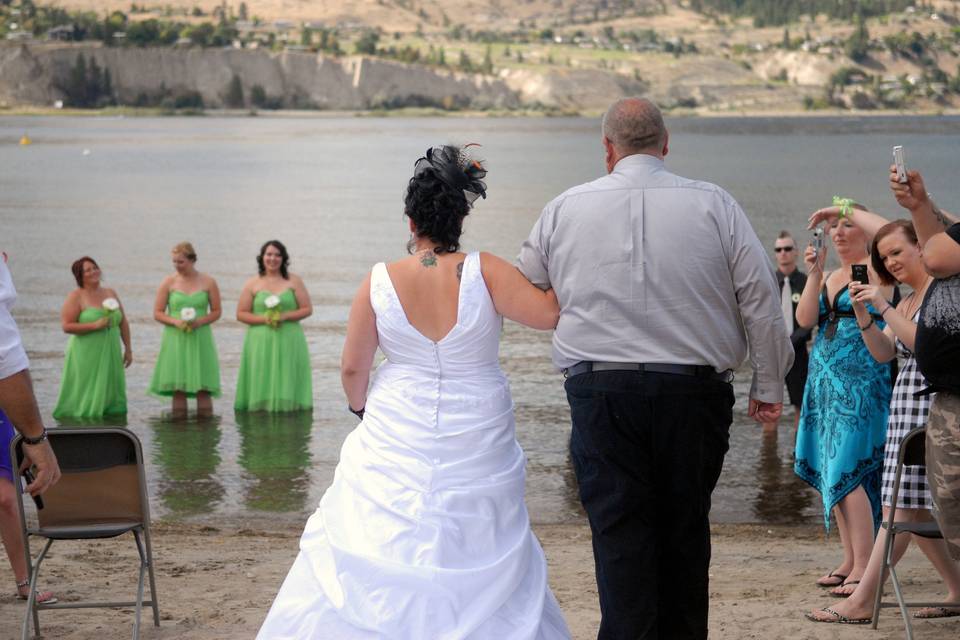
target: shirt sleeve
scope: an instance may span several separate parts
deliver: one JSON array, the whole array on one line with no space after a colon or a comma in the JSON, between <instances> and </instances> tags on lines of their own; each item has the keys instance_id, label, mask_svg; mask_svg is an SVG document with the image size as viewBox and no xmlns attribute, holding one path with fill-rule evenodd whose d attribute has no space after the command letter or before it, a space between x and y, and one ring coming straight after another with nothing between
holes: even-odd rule
<instances>
[{"instance_id":1,"label":"shirt sleeve","mask_svg":"<svg viewBox=\"0 0 960 640\"><path fill-rule=\"evenodd\" d=\"M952 239L960 245L960 223L955 223L946 229L946 234Z\"/></svg>"},{"instance_id":2,"label":"shirt sleeve","mask_svg":"<svg viewBox=\"0 0 960 640\"><path fill-rule=\"evenodd\" d=\"M528 237L522 245L515 265L531 283L544 290L552 287L548 271L550 236L552 225L551 205L548 204L534 225Z\"/></svg>"},{"instance_id":3,"label":"shirt sleeve","mask_svg":"<svg viewBox=\"0 0 960 640\"><path fill-rule=\"evenodd\" d=\"M29 367L29 362L21 341L19 332L10 310L16 298L16 293L10 273L5 262L0 258L0 379L5 379Z\"/></svg>"},{"instance_id":4,"label":"shirt sleeve","mask_svg":"<svg viewBox=\"0 0 960 640\"><path fill-rule=\"evenodd\" d=\"M776 286L776 277L765 251L743 211L735 201L727 196L727 207L730 225L730 244L729 263L731 276L744 328L746 332L753 375L749 397L767 403L779 403L783 401L784 380L793 362L794 350L783 319L779 293Z\"/></svg>"}]
</instances>

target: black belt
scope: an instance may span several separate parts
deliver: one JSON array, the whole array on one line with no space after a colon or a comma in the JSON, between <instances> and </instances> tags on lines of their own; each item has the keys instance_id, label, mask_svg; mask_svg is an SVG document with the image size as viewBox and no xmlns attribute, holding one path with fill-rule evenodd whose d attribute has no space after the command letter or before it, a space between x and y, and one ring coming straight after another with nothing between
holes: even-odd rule
<instances>
[{"instance_id":1,"label":"black belt","mask_svg":"<svg viewBox=\"0 0 960 640\"><path fill-rule=\"evenodd\" d=\"M601 371L636 371L642 373L656 373L691 376L722 381L729 383L733 381L734 374L732 370L718 372L712 367L708 365L692 365L661 363L625 363L603 362L582 361L562 371L565 377L569 378L580 374Z\"/></svg>"}]
</instances>

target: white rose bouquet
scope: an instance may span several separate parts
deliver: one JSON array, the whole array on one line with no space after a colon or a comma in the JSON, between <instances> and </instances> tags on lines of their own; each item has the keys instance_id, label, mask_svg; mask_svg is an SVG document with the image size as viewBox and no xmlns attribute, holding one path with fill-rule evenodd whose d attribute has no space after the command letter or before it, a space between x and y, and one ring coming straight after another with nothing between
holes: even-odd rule
<instances>
[{"instance_id":1,"label":"white rose bouquet","mask_svg":"<svg viewBox=\"0 0 960 640\"><path fill-rule=\"evenodd\" d=\"M109 297L102 302L102 307L107 313L107 317L109 318L111 327L119 325L121 318L119 301L115 298Z\"/></svg>"},{"instance_id":2,"label":"white rose bouquet","mask_svg":"<svg viewBox=\"0 0 960 640\"><path fill-rule=\"evenodd\" d=\"M193 328L191 324L196 318L197 314L195 309L191 307L184 307L180 312L180 319L187 323L180 329L186 333L192 332Z\"/></svg>"},{"instance_id":3,"label":"white rose bouquet","mask_svg":"<svg viewBox=\"0 0 960 640\"><path fill-rule=\"evenodd\" d=\"M278 295L273 294L264 299L264 305L267 309L265 316L268 325L275 329L280 325L280 312L278 308L280 304L280 299Z\"/></svg>"}]
</instances>

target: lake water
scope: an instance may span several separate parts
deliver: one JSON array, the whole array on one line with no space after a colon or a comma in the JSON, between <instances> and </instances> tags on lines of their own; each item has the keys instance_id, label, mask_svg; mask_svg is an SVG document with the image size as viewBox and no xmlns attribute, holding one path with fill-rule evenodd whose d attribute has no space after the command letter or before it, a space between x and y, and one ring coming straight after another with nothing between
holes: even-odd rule
<instances>
[{"instance_id":1,"label":"lake water","mask_svg":"<svg viewBox=\"0 0 960 640\"><path fill-rule=\"evenodd\" d=\"M402 214L402 195L416 158L431 144L478 142L489 169L489 198L479 202L466 224L465 250L484 249L512 259L544 204L566 188L604 173L596 119L505 119L316 117L226 118L0 118L0 248L7 250L20 296L16 314L31 357L37 394L49 424L58 389L66 336L60 331L59 308L74 284L68 265L81 254L93 255L123 300L131 322L135 362L127 372L129 412L125 423L143 442L155 515L236 523L259 518L301 520L316 504L332 477L342 440L355 425L340 389L338 366L348 308L357 285L375 262L403 257L408 233ZM886 185L891 145L904 144L909 166L920 169L936 198L948 209L960 207L960 183L957 179L960 117L722 118L668 120L672 143L667 165L676 173L720 183L742 204L767 247L782 227L804 242L806 216L838 194L855 198L888 217L902 216ZM232 403L244 328L233 317L242 282L256 271L255 256L262 241L280 238L292 252L292 270L304 277L314 302L314 315L304 322L314 367L315 409L312 414L274 417L234 415ZM159 346L161 327L152 320L152 304L159 280L172 271L168 249L187 238L199 252L198 268L217 277L223 296L225 318L213 326L221 360L224 393L210 421L170 422L167 405L144 394ZM569 419L560 377L549 365L549 335L506 323L500 360L511 381L517 409L518 438L528 455L528 503L535 522L560 522L582 517L568 455ZM749 372L742 370L735 384L738 398L729 454L714 499L714 521L772 523L814 521L820 512L819 497L793 476L791 415L786 416L777 440L765 440L745 414ZM25 132L34 140L30 147L16 144Z\"/></svg>"}]
</instances>

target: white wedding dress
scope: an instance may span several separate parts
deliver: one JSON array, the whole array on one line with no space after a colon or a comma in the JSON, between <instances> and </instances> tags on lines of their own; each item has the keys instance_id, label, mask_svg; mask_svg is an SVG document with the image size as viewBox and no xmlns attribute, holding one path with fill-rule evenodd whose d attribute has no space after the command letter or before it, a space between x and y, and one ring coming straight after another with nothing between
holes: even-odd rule
<instances>
[{"instance_id":1,"label":"white wedding dress","mask_svg":"<svg viewBox=\"0 0 960 640\"><path fill-rule=\"evenodd\" d=\"M363 421L344 441L334 479L307 523L300 541L300 552L258 634L258 640L294 639L499 640L550 640L571 638L548 582L544 552L531 530L524 501L525 457L515 438L513 404L507 380L497 363L501 323L482 277L478 253L467 255L462 273L456 326L435 344L410 325L383 263L375 265L371 278L371 302L377 318L379 346L388 359L374 374Z\"/></svg>"}]
</instances>

